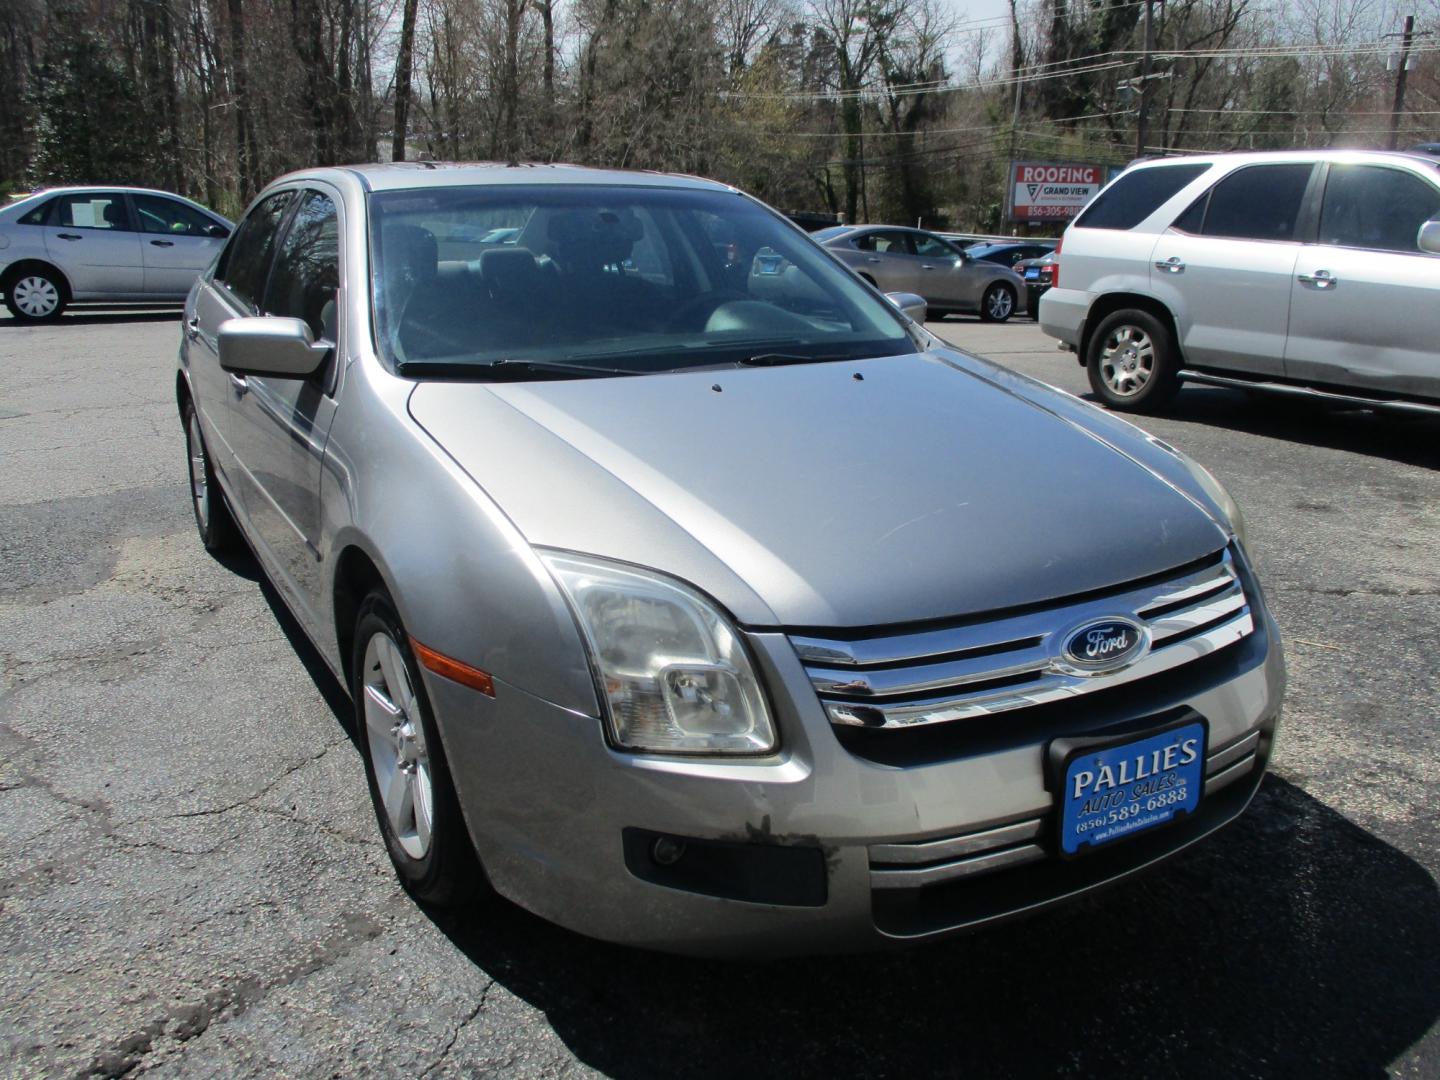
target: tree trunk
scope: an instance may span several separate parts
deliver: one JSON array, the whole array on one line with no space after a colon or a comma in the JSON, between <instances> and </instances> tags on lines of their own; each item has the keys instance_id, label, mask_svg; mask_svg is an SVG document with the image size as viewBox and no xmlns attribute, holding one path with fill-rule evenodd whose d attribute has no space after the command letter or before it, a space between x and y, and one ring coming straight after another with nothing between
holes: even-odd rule
<instances>
[{"instance_id":1,"label":"tree trunk","mask_svg":"<svg viewBox=\"0 0 1440 1080\"><path fill-rule=\"evenodd\" d=\"M392 160L403 162L406 158L406 141L409 108L412 89L412 69L415 28L419 0L405 0L403 8L401 34L396 70L394 130L392 140Z\"/></svg>"},{"instance_id":2,"label":"tree trunk","mask_svg":"<svg viewBox=\"0 0 1440 1080\"><path fill-rule=\"evenodd\" d=\"M231 49L230 64L232 74L235 105L236 130L237 178L241 204L247 203L258 188L258 150L251 113L245 56L243 0L227 0Z\"/></svg>"}]
</instances>

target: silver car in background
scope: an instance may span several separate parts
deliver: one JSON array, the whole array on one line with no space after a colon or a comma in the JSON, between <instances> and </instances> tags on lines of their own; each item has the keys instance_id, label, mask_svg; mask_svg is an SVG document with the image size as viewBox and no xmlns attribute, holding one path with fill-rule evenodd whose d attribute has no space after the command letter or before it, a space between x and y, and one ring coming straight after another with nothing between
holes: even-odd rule
<instances>
[{"instance_id":1,"label":"silver car in background","mask_svg":"<svg viewBox=\"0 0 1440 1080\"><path fill-rule=\"evenodd\" d=\"M924 230L887 226L836 226L815 232L812 237L857 274L884 292L914 293L926 299L929 317L938 319L950 314L979 314L984 321L1004 322L1023 309L1024 283L1009 267L971 256L954 242Z\"/></svg>"},{"instance_id":2,"label":"silver car in background","mask_svg":"<svg viewBox=\"0 0 1440 1080\"><path fill-rule=\"evenodd\" d=\"M452 166L424 163L308 171L280 179L262 193L187 302L176 382L197 529L212 551L243 538L354 703L356 732L380 831L401 882L427 903L475 904L491 890L565 927L612 941L701 954L817 952L923 941L1039 908L1151 865L1237 817L1256 792L1273 744L1285 677L1277 635L1248 558L1240 512L1208 473L1178 452L1091 405L946 346L847 272L781 216L732 188L694 178L552 166Z\"/></svg>"},{"instance_id":3,"label":"silver car in background","mask_svg":"<svg viewBox=\"0 0 1440 1080\"><path fill-rule=\"evenodd\" d=\"M184 299L200 272L212 262L232 230L232 223L197 203L169 192L117 187L68 187L45 190L0 209L0 289L13 316L24 323L55 320L71 302L99 301L178 303Z\"/></svg>"}]
</instances>

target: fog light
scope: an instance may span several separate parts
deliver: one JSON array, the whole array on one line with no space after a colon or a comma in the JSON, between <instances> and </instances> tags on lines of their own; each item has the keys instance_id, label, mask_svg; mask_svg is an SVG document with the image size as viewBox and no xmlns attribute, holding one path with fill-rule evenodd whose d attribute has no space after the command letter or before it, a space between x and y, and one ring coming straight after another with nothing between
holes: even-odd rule
<instances>
[{"instance_id":1,"label":"fog light","mask_svg":"<svg viewBox=\"0 0 1440 1080\"><path fill-rule=\"evenodd\" d=\"M663 836L655 840L651 852L651 857L656 864L662 866L672 866L682 858L687 847L684 842L674 838Z\"/></svg>"}]
</instances>

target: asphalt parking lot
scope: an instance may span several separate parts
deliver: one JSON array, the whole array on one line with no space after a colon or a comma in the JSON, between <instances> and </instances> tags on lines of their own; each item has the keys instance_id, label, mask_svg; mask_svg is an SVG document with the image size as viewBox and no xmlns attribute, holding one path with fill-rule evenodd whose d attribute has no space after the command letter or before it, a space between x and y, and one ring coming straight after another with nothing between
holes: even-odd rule
<instances>
[{"instance_id":1,"label":"asphalt parking lot","mask_svg":"<svg viewBox=\"0 0 1440 1080\"><path fill-rule=\"evenodd\" d=\"M1145 877L1052 914L909 953L744 965L666 958L593 943L502 905L457 920L423 911L396 886L377 836L343 695L247 558L222 564L203 553L191 520L173 392L177 315L78 313L44 329L0 323L0 1076L154 1073L185 1076L511 1075L1222 1076L1440 1077L1440 771L1434 747L1440 647L1440 422L1310 412L1217 389L1185 389L1169 415L1141 422L1212 469L1245 509L1262 579L1284 634L1291 682L1274 770L1250 811L1231 828ZM998 327L956 318L931 327L958 344L1077 394L1087 390L1082 370L1026 320Z\"/></svg>"}]
</instances>

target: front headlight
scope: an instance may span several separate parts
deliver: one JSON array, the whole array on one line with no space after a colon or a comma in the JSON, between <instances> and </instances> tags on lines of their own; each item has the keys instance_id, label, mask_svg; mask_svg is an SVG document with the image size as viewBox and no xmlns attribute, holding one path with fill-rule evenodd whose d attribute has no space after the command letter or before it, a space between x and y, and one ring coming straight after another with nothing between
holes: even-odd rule
<instances>
[{"instance_id":1,"label":"front headlight","mask_svg":"<svg viewBox=\"0 0 1440 1080\"><path fill-rule=\"evenodd\" d=\"M1216 478L1206 469L1187 455L1178 451L1174 451L1187 468L1196 482L1210 499L1217 505L1242 547L1246 547L1246 527L1243 514L1238 505Z\"/></svg>"},{"instance_id":2,"label":"front headlight","mask_svg":"<svg viewBox=\"0 0 1440 1080\"><path fill-rule=\"evenodd\" d=\"M592 662L601 681L611 736L617 745L632 750L669 753L755 754L774 751L777 739L759 683L739 635L708 600L674 580L630 567L559 552L538 552L568 598L586 640Z\"/></svg>"}]
</instances>

